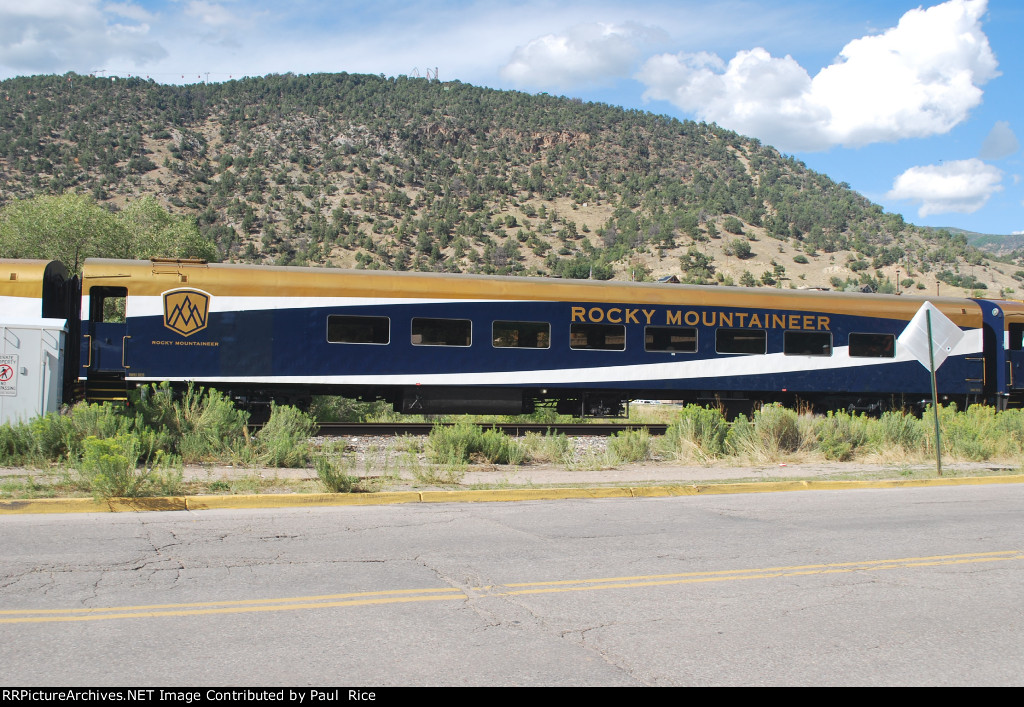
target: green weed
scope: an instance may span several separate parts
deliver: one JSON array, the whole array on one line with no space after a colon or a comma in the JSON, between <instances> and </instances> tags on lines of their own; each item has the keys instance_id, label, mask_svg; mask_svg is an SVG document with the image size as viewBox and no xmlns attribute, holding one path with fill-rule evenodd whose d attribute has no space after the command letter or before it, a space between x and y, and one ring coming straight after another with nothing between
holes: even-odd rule
<instances>
[{"instance_id":1,"label":"green weed","mask_svg":"<svg viewBox=\"0 0 1024 707\"><path fill-rule=\"evenodd\" d=\"M337 465L325 455L317 455L314 460L314 467L320 482L329 493L352 493L359 478L348 473L351 468L351 464L346 464L344 458L341 465Z\"/></svg>"},{"instance_id":2,"label":"green weed","mask_svg":"<svg viewBox=\"0 0 1024 707\"><path fill-rule=\"evenodd\" d=\"M629 463L648 460L652 458L652 448L650 434L646 427L638 430L629 430L617 433L608 439L607 448L607 456L610 464Z\"/></svg>"}]
</instances>

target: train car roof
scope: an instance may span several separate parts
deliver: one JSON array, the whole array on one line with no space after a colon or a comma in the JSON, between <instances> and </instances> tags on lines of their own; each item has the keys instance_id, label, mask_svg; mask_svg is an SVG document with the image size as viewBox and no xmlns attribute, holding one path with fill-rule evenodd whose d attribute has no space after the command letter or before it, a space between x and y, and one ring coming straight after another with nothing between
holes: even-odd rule
<instances>
[{"instance_id":1,"label":"train car roof","mask_svg":"<svg viewBox=\"0 0 1024 707\"><path fill-rule=\"evenodd\" d=\"M41 259L14 259L0 258L0 295L19 297L42 297L42 283L49 277L67 278L68 273L64 265L58 261Z\"/></svg>"},{"instance_id":2,"label":"train car roof","mask_svg":"<svg viewBox=\"0 0 1024 707\"><path fill-rule=\"evenodd\" d=\"M133 295L158 295L173 288L194 287L215 296L338 297L364 297L467 300L552 301L644 305L734 307L770 310L813 311L909 320L925 301L929 301L960 325L977 325L981 307L973 300L964 298L732 287L436 273L404 272L214 263L166 259L146 261L86 259L83 269L83 291L100 285L127 287ZM1012 310L1019 311L1021 304L1006 302Z\"/></svg>"}]
</instances>

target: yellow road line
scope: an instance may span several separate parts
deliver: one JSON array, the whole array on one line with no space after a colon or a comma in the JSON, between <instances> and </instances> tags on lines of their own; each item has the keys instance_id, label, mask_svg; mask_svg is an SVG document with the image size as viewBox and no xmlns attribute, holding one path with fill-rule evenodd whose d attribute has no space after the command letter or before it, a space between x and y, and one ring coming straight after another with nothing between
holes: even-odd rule
<instances>
[{"instance_id":1,"label":"yellow road line","mask_svg":"<svg viewBox=\"0 0 1024 707\"><path fill-rule=\"evenodd\" d=\"M89 608L0 610L0 624L23 623L42 623L137 618L148 618L277 611L289 611L420 602L461 601L483 598L614 589L629 589L662 586L872 571L1024 560L1024 552L1016 550L835 563L650 575L643 575L501 584L461 589L456 587L388 590L294 597Z\"/></svg>"},{"instance_id":2,"label":"yellow road line","mask_svg":"<svg viewBox=\"0 0 1024 707\"><path fill-rule=\"evenodd\" d=\"M113 607L65 609L15 610L0 610L0 615L36 613L43 614L91 613L121 611L125 612L162 609L201 608L222 606L251 605L297 602L304 603L363 597L373 597L392 594L396 595L450 592L462 592L457 588L432 588L428 589L416 589L350 593L296 597L243 600L234 600L203 602Z\"/></svg>"}]
</instances>

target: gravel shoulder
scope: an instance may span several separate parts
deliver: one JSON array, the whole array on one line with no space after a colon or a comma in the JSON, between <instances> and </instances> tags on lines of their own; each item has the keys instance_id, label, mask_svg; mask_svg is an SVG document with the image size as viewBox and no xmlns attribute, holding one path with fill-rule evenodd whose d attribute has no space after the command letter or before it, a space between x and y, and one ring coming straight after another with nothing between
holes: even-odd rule
<instances>
[{"instance_id":1,"label":"gravel shoulder","mask_svg":"<svg viewBox=\"0 0 1024 707\"><path fill-rule=\"evenodd\" d=\"M706 464L684 464L677 461L650 460L636 463L609 465L604 455L607 439L595 437L573 438L574 451L571 463L533 462L517 466L473 463L460 468L451 476L442 480L443 474L428 474L432 467L415 444L396 442L396 438L364 437L344 440L319 438L315 443L343 450L347 473L368 480L363 490L409 491L465 489L685 485L760 481L918 479L935 477L935 461L884 459L834 462L797 454L780 461L757 464L728 459ZM213 463L186 466L183 470L188 493L274 493L315 492L322 490L314 468L257 468ZM1024 473L1018 460L974 462L943 460L943 474L950 477L992 476ZM0 482L32 479L35 483L56 484L65 472L18 468L0 468ZM0 498L11 497L0 492Z\"/></svg>"},{"instance_id":2,"label":"gravel shoulder","mask_svg":"<svg viewBox=\"0 0 1024 707\"><path fill-rule=\"evenodd\" d=\"M823 462L783 463L761 466L720 464L705 466L688 466L670 462L649 461L601 469L574 470L550 464L533 464L518 466L484 465L470 465L458 485L463 488L490 486L530 487L535 486L604 486L659 485L812 479L838 479L893 478L934 474L935 464L890 464L851 462ZM277 479L316 480L314 469L245 468L211 465L185 467L185 481L236 480L253 476L266 480ZM943 464L943 473L952 476L965 476L1019 473L1019 466L989 462L951 462ZM387 473L398 474L387 484L387 490L408 490L425 488L407 469L390 469ZM359 470L358 475L371 478L386 473L383 469Z\"/></svg>"}]
</instances>

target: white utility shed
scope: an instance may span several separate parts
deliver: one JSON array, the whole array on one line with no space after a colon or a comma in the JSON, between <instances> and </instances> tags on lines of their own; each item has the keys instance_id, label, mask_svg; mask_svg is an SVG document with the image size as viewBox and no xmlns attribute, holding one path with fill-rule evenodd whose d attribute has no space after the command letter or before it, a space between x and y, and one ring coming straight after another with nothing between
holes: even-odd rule
<instances>
[{"instance_id":1,"label":"white utility shed","mask_svg":"<svg viewBox=\"0 0 1024 707\"><path fill-rule=\"evenodd\" d=\"M58 409L62 403L63 375L66 329L66 320L41 318L25 319L4 319L0 312L0 424L22 422Z\"/></svg>"}]
</instances>

